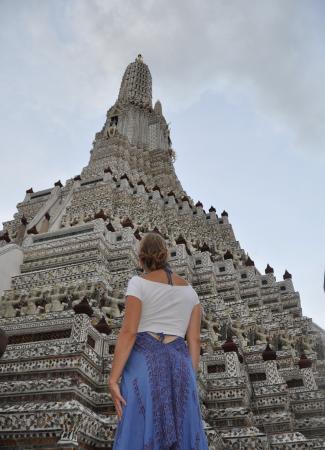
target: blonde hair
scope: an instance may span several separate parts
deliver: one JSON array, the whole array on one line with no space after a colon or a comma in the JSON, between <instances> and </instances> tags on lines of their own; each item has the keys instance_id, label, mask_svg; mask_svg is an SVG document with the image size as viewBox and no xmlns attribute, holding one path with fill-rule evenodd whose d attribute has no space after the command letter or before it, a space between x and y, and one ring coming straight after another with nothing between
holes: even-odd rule
<instances>
[{"instance_id":1,"label":"blonde hair","mask_svg":"<svg viewBox=\"0 0 325 450\"><path fill-rule=\"evenodd\" d=\"M166 266L169 255L167 246L165 241L163 237L157 232L147 232L140 242L139 253L139 259L143 262L145 269L148 269L149 271L156 270L162 268Z\"/></svg>"}]
</instances>

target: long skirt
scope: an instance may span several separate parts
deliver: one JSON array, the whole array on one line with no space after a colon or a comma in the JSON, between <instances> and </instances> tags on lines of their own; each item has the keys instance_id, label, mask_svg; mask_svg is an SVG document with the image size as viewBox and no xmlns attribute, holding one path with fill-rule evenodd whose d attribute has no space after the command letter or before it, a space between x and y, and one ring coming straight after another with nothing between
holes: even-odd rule
<instances>
[{"instance_id":1,"label":"long skirt","mask_svg":"<svg viewBox=\"0 0 325 450\"><path fill-rule=\"evenodd\" d=\"M122 405L122 416L119 421L115 432L113 450L208 450L208 445L203 426L195 374L188 348L184 339L179 336L171 342L165 343L144 331L138 333L133 347L122 373L120 388L121 394L126 401L126 405Z\"/></svg>"}]
</instances>

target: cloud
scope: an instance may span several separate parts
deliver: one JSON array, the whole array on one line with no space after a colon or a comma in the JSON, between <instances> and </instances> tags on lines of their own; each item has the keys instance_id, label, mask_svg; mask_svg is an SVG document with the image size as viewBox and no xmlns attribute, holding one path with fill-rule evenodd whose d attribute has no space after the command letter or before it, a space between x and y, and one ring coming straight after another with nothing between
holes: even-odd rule
<instances>
[{"instance_id":1,"label":"cloud","mask_svg":"<svg viewBox=\"0 0 325 450\"><path fill-rule=\"evenodd\" d=\"M51 119L57 126L63 109L72 113L79 111L90 115L102 113L116 99L120 80L126 66L141 51L152 72L154 95L174 110L187 107L198 99L205 91L216 90L235 103L237 97L245 96L259 113L271 120L274 128L288 133L297 148L311 154L321 154L325 143L325 92L321 83L325 76L324 35L320 19L324 11L322 3L315 1L275 0L271 2L255 0L249 2L212 0L203 2L193 0L179 1L145 0L137 2L127 1L80 0L67 2L31 1L17 9L14 1L2 3L2 42L11 53L8 66L0 81L0 90L8 90L8 81L25 102L30 102L30 91L39 92L38 98L33 100L33 107L48 111ZM21 81L14 63L18 64L30 75ZM66 98L66 103L62 105L62 98Z\"/></svg>"},{"instance_id":2,"label":"cloud","mask_svg":"<svg viewBox=\"0 0 325 450\"><path fill-rule=\"evenodd\" d=\"M103 85L110 79L116 80L116 67L122 72L128 58L133 60L138 51L142 52L154 75L154 91L175 108L186 107L193 102L206 90L213 89L222 92L231 99L244 95L250 98L260 113L272 119L275 127L291 134L297 146L309 152L321 153L325 142L325 92L321 84L325 76L324 33L317 16L323 13L321 4L314 2L306 3L298 1L276 1L270 2L255 0L248 2L232 1L214 1L200 2L187 0L178 2L155 1L131 2L78 2L78 7L73 6L70 11L74 31L79 43L95 60L96 67L101 67Z\"/></svg>"}]
</instances>

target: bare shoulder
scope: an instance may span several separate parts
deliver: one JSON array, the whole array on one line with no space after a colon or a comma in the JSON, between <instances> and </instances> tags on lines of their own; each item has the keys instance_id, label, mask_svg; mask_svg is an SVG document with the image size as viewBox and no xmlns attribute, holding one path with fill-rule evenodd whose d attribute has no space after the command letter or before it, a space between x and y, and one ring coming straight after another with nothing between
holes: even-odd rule
<instances>
[{"instance_id":1,"label":"bare shoulder","mask_svg":"<svg viewBox=\"0 0 325 450\"><path fill-rule=\"evenodd\" d=\"M178 285L183 286L190 285L186 279L174 273L172 275L173 282Z\"/></svg>"}]
</instances>

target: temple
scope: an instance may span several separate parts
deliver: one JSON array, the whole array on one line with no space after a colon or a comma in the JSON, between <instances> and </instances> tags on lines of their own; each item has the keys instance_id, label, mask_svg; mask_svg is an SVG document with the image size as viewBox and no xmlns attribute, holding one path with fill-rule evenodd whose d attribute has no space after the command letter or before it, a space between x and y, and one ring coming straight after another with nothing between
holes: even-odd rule
<instances>
[{"instance_id":1,"label":"temple","mask_svg":"<svg viewBox=\"0 0 325 450\"><path fill-rule=\"evenodd\" d=\"M201 202L193 200L184 190L174 168L175 153L161 103L152 104L152 77L140 54L125 70L116 102L108 111L103 128L96 134L88 164L77 174L63 183L59 180L40 192L29 187L12 220L4 222L0 237L0 341L9 339L0 360L0 447L4 449L55 449L108 450L112 448L117 419L107 386L116 339L123 319L126 284L130 277L140 273L137 257L138 244L145 232L155 230L164 236L170 252L170 264L174 271L187 279L197 291L202 305L201 360L197 380L203 418L210 449L284 450L325 449L325 332L302 313L299 294L294 287L291 273L286 271L278 281L270 264L261 272L236 239L228 214L211 206L206 210Z\"/></svg>"}]
</instances>

